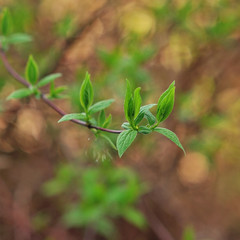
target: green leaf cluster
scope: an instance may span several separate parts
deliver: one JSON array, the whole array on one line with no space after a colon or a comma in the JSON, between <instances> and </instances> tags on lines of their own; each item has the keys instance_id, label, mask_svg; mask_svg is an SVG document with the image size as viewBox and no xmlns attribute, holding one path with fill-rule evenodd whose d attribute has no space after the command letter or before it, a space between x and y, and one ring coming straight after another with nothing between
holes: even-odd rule
<instances>
[{"instance_id":1,"label":"green leaf cluster","mask_svg":"<svg viewBox=\"0 0 240 240\"><path fill-rule=\"evenodd\" d=\"M129 147L135 139L138 133L145 134L149 134L154 131L159 133L165 136L173 142L185 152L176 134L169 130L164 128L157 127L160 123L167 119L173 109L174 104L175 88L175 80L168 88L160 97L157 104L149 104L141 107L141 103L140 88L135 89L132 94L129 81L127 81L127 87L124 105L124 110L126 119L128 122L123 123L122 126L125 130L118 136L117 141L117 147L120 158ZM153 115L150 109L157 105L156 117ZM140 124L144 118L148 121L146 125L140 125Z\"/></svg>"},{"instance_id":2,"label":"green leaf cluster","mask_svg":"<svg viewBox=\"0 0 240 240\"><path fill-rule=\"evenodd\" d=\"M94 125L102 128L106 128L110 125L112 118L111 113L107 118L104 110L111 105L114 101L114 99L109 99L100 101L93 104L94 97L94 93L92 85L90 78L90 74L87 72L81 86L80 91L79 98L81 107L82 107L83 112L79 113L75 113L67 114L61 118L58 122L70 121L74 119L79 120L85 121L90 125L88 126ZM97 137L99 136L103 138L115 149L116 149L115 145L112 141L107 135L102 132L98 131L94 129L95 136ZM98 112L98 116L96 119L94 115L97 114Z\"/></svg>"},{"instance_id":3,"label":"green leaf cluster","mask_svg":"<svg viewBox=\"0 0 240 240\"><path fill-rule=\"evenodd\" d=\"M84 121L87 126L94 131L96 137L100 136L110 143L113 148L118 150L119 157L121 157L135 139L138 133L146 135L154 131L160 133L168 138L184 151L184 150L178 138L174 133L167 129L157 127L160 123L167 119L173 109L175 92L175 80L160 97L157 104L150 104L141 107L142 99L140 92L141 88L139 87L132 91L129 80L127 83L124 105L124 111L127 122L123 123L122 126L125 130L120 133L117 139L116 146L108 136L101 131L108 127L112 118L110 114L107 118L104 111L104 110L112 104L115 99L108 99L93 103L94 99L94 93L92 84L90 78L90 74L87 72L80 88L79 101L82 111L79 113L72 113L63 116L58 122L61 122L74 120ZM39 80L39 69L37 64L32 55L30 55L25 68L25 76L27 83L23 82L27 87L16 91L10 94L7 99L19 99L33 95L37 98L41 98L42 94L39 88L43 87L46 85L50 84L50 89L49 98L60 98L64 96L60 94L66 89L63 86L56 88L54 82L57 78L62 77L60 73L51 74ZM1 33L0 40L4 48L10 43L18 43L30 40L29 36L19 33L10 35L11 21L9 11L4 9L1 19ZM139 62L144 61L145 57L139 53L136 56ZM149 109L157 105L157 108L155 116ZM145 124L141 124L145 118ZM94 115L98 113L98 118Z\"/></svg>"},{"instance_id":4,"label":"green leaf cluster","mask_svg":"<svg viewBox=\"0 0 240 240\"><path fill-rule=\"evenodd\" d=\"M51 180L44 185L43 192L48 196L54 196L62 194L62 198L66 195L69 202L65 206L63 217L63 221L70 227L87 227L91 226L96 232L112 239L113 234L116 234L113 222L113 220L120 217L124 219L137 227L141 228L145 226L146 222L142 214L136 209L135 205L140 196L144 193L146 189L145 185L141 184L136 174L129 169L123 168L116 168L105 162L97 167L79 168L80 166L64 165L59 168L54 179ZM75 196L75 200L71 202L69 196L72 192Z\"/></svg>"},{"instance_id":5,"label":"green leaf cluster","mask_svg":"<svg viewBox=\"0 0 240 240\"><path fill-rule=\"evenodd\" d=\"M29 84L29 87L27 88L20 89L13 92L7 97L7 100L14 99L19 99L33 95L38 98L41 96L41 92L38 89L48 84L52 84L56 79L62 76L60 73L57 73L51 74L43 78L39 81L39 69L37 64L32 55L30 55L26 65L25 72L25 76ZM56 93L56 89L52 89L52 92Z\"/></svg>"},{"instance_id":6,"label":"green leaf cluster","mask_svg":"<svg viewBox=\"0 0 240 240\"><path fill-rule=\"evenodd\" d=\"M32 37L30 35L23 33L17 33L11 34L12 25L12 21L11 16L7 8L6 8L2 10L1 22L0 29L1 27L0 41L3 49L6 50L8 49L9 45L14 44L12 45L17 44L30 42L32 41Z\"/></svg>"}]
</instances>

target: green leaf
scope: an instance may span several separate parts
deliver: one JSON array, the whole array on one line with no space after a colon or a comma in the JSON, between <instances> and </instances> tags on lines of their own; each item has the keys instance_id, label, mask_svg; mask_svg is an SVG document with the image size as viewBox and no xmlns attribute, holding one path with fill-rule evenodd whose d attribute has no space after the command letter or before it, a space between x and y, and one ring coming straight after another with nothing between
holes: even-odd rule
<instances>
[{"instance_id":1,"label":"green leaf","mask_svg":"<svg viewBox=\"0 0 240 240\"><path fill-rule=\"evenodd\" d=\"M23 88L25 89L20 89L13 92L7 97L7 100L14 99L20 99L31 95L32 93L33 95L33 91L31 89Z\"/></svg>"},{"instance_id":2,"label":"green leaf","mask_svg":"<svg viewBox=\"0 0 240 240\"><path fill-rule=\"evenodd\" d=\"M28 35L29 34L20 33L16 33L11 35L8 37L8 43L12 44L23 43L31 42L32 40L32 36Z\"/></svg>"},{"instance_id":3,"label":"green leaf","mask_svg":"<svg viewBox=\"0 0 240 240\"><path fill-rule=\"evenodd\" d=\"M150 125L154 124L156 119L155 118L151 113L149 110L151 108L157 104L149 104L141 107L139 112L135 120L135 124L137 125L141 122L144 117L146 117L150 124Z\"/></svg>"},{"instance_id":4,"label":"green leaf","mask_svg":"<svg viewBox=\"0 0 240 240\"><path fill-rule=\"evenodd\" d=\"M137 125L141 122L145 115L145 113L140 111L136 118L134 122L135 124L136 125Z\"/></svg>"},{"instance_id":5,"label":"green leaf","mask_svg":"<svg viewBox=\"0 0 240 240\"><path fill-rule=\"evenodd\" d=\"M10 16L9 12L7 8L6 7L3 11L3 14L1 22L1 28L2 34L6 36L9 32L10 28Z\"/></svg>"},{"instance_id":6,"label":"green leaf","mask_svg":"<svg viewBox=\"0 0 240 240\"><path fill-rule=\"evenodd\" d=\"M110 145L114 150L118 150L117 149L115 145L109 137L102 133L100 136L104 138Z\"/></svg>"},{"instance_id":7,"label":"green leaf","mask_svg":"<svg viewBox=\"0 0 240 240\"><path fill-rule=\"evenodd\" d=\"M110 99L106 100L100 101L96 103L90 107L89 108L88 112L90 115L100 111L110 106L112 102L116 101L113 99Z\"/></svg>"},{"instance_id":8,"label":"green leaf","mask_svg":"<svg viewBox=\"0 0 240 240\"><path fill-rule=\"evenodd\" d=\"M56 98L57 99L65 98L68 96L64 95L59 94L61 93L67 89L67 86L62 86L55 88L54 82L51 82L50 85L50 92L49 97L52 99Z\"/></svg>"},{"instance_id":9,"label":"green leaf","mask_svg":"<svg viewBox=\"0 0 240 240\"><path fill-rule=\"evenodd\" d=\"M35 85L39 77L39 74L38 67L33 57L32 56L31 54L29 57L25 71L25 74L28 81L33 85Z\"/></svg>"},{"instance_id":10,"label":"green leaf","mask_svg":"<svg viewBox=\"0 0 240 240\"><path fill-rule=\"evenodd\" d=\"M127 122L125 122L120 126L123 128L128 130L131 129L131 125Z\"/></svg>"},{"instance_id":11,"label":"green leaf","mask_svg":"<svg viewBox=\"0 0 240 240\"><path fill-rule=\"evenodd\" d=\"M157 111L157 115L156 115L158 122L161 122L168 118L168 117L172 111L174 105L175 87L174 88L175 80L169 87L160 97L158 102Z\"/></svg>"},{"instance_id":12,"label":"green leaf","mask_svg":"<svg viewBox=\"0 0 240 240\"><path fill-rule=\"evenodd\" d=\"M102 127L106 119L105 113L103 109L99 114L98 119L98 124L101 128Z\"/></svg>"},{"instance_id":13,"label":"green leaf","mask_svg":"<svg viewBox=\"0 0 240 240\"><path fill-rule=\"evenodd\" d=\"M163 135L169 139L173 142L180 148L183 150L184 154L186 154L184 149L175 133L173 132L168 129L164 128L156 127L154 130L154 131L159 133Z\"/></svg>"},{"instance_id":14,"label":"green leaf","mask_svg":"<svg viewBox=\"0 0 240 240\"><path fill-rule=\"evenodd\" d=\"M134 94L134 118L136 118L140 110L141 105L142 101L141 99L140 92L141 88L139 87L135 89Z\"/></svg>"},{"instance_id":15,"label":"green leaf","mask_svg":"<svg viewBox=\"0 0 240 240\"><path fill-rule=\"evenodd\" d=\"M84 113L70 113L72 114L67 114L62 117L58 122L59 123L64 121L68 121L74 119L80 120L84 120L84 122L86 118L86 114Z\"/></svg>"},{"instance_id":16,"label":"green leaf","mask_svg":"<svg viewBox=\"0 0 240 240\"><path fill-rule=\"evenodd\" d=\"M175 81L173 81L169 86L167 90L161 95L158 101L158 106L160 104L163 99L167 96L169 92L175 85Z\"/></svg>"},{"instance_id":17,"label":"green leaf","mask_svg":"<svg viewBox=\"0 0 240 240\"><path fill-rule=\"evenodd\" d=\"M45 77L38 82L37 87L42 87L52 82L57 78L61 77L63 75L60 73L54 73L56 74L51 74Z\"/></svg>"},{"instance_id":18,"label":"green leaf","mask_svg":"<svg viewBox=\"0 0 240 240\"><path fill-rule=\"evenodd\" d=\"M117 140L117 146L119 157L122 157L123 154L132 143L136 137L137 135L137 131L133 130L127 130L122 132L121 132L118 137Z\"/></svg>"},{"instance_id":19,"label":"green leaf","mask_svg":"<svg viewBox=\"0 0 240 240\"><path fill-rule=\"evenodd\" d=\"M145 117L151 126L152 125L156 122L156 119L154 115L148 110L145 112Z\"/></svg>"},{"instance_id":20,"label":"green leaf","mask_svg":"<svg viewBox=\"0 0 240 240\"><path fill-rule=\"evenodd\" d=\"M90 80L90 76L87 71L85 78L81 86L80 93L80 102L86 113L87 111L88 113L88 109L91 105L93 101L93 89L92 84Z\"/></svg>"},{"instance_id":21,"label":"green leaf","mask_svg":"<svg viewBox=\"0 0 240 240\"><path fill-rule=\"evenodd\" d=\"M130 122L131 122L130 117L129 119L129 114L132 110L133 112L133 100L131 104L130 102L132 97L130 84L128 80L127 81L127 86L125 98L124 105L124 110L126 119Z\"/></svg>"},{"instance_id":22,"label":"green leaf","mask_svg":"<svg viewBox=\"0 0 240 240\"><path fill-rule=\"evenodd\" d=\"M138 132L144 134L148 134L152 132L153 131L149 128L145 126L140 126L138 130Z\"/></svg>"},{"instance_id":23,"label":"green leaf","mask_svg":"<svg viewBox=\"0 0 240 240\"><path fill-rule=\"evenodd\" d=\"M103 128L105 128L109 126L112 120L112 116L110 113L109 115L106 119L103 125Z\"/></svg>"}]
</instances>

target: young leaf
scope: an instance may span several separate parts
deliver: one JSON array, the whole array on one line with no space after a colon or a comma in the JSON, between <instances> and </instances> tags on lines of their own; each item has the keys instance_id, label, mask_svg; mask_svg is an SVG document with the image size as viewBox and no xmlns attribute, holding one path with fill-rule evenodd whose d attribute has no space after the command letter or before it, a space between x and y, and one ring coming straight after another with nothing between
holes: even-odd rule
<instances>
[{"instance_id":1,"label":"young leaf","mask_svg":"<svg viewBox=\"0 0 240 240\"><path fill-rule=\"evenodd\" d=\"M127 122L125 122L120 126L123 128L128 130L131 129L131 125Z\"/></svg>"},{"instance_id":2,"label":"young leaf","mask_svg":"<svg viewBox=\"0 0 240 240\"><path fill-rule=\"evenodd\" d=\"M130 117L129 119L129 114L133 109L133 103L130 103L130 101L132 97L130 85L129 81L127 79L127 86L125 98L124 105L124 110L126 119L130 122L131 122Z\"/></svg>"},{"instance_id":3,"label":"young leaf","mask_svg":"<svg viewBox=\"0 0 240 240\"><path fill-rule=\"evenodd\" d=\"M7 97L7 100L14 99L18 99L26 97L31 95L32 93L33 95L33 91L32 90L27 88L22 88L24 89L20 89L13 92Z\"/></svg>"},{"instance_id":4,"label":"young leaf","mask_svg":"<svg viewBox=\"0 0 240 240\"><path fill-rule=\"evenodd\" d=\"M160 104L163 99L167 96L169 92L175 85L175 81L173 81L169 86L167 90L161 95L158 101L158 106Z\"/></svg>"},{"instance_id":5,"label":"young leaf","mask_svg":"<svg viewBox=\"0 0 240 240\"><path fill-rule=\"evenodd\" d=\"M59 123L64 121L68 121L74 119L81 120L85 120L86 118L86 114L84 113L70 113L72 114L67 114L62 117L58 122Z\"/></svg>"},{"instance_id":6,"label":"young leaf","mask_svg":"<svg viewBox=\"0 0 240 240\"><path fill-rule=\"evenodd\" d=\"M186 154L184 149L175 133L173 132L168 129L164 128L156 127L154 130L154 131L159 133L163 135L169 139L173 142L180 148L183 150L184 154Z\"/></svg>"},{"instance_id":7,"label":"young leaf","mask_svg":"<svg viewBox=\"0 0 240 240\"><path fill-rule=\"evenodd\" d=\"M108 127L110 124L112 120L112 116L110 113L109 115L104 122L103 127L104 128Z\"/></svg>"},{"instance_id":8,"label":"young leaf","mask_svg":"<svg viewBox=\"0 0 240 240\"><path fill-rule=\"evenodd\" d=\"M16 33L11 35L8 37L8 43L12 44L23 43L31 42L32 40L32 36L28 35L29 34L20 33Z\"/></svg>"},{"instance_id":9,"label":"young leaf","mask_svg":"<svg viewBox=\"0 0 240 240\"><path fill-rule=\"evenodd\" d=\"M50 85L50 90L49 97L52 99L56 98L58 99L65 98L68 96L64 95L59 94L61 93L67 89L67 86L62 86L55 88L55 86L54 82L51 82Z\"/></svg>"},{"instance_id":10,"label":"young leaf","mask_svg":"<svg viewBox=\"0 0 240 240\"><path fill-rule=\"evenodd\" d=\"M136 137L137 135L137 131L133 130L126 130L119 134L118 138L117 139L117 146L119 157L122 157L123 154L132 143Z\"/></svg>"},{"instance_id":11,"label":"young leaf","mask_svg":"<svg viewBox=\"0 0 240 240\"><path fill-rule=\"evenodd\" d=\"M54 73L56 74L51 74L47 76L42 79L37 83L37 87L42 87L52 82L57 78L61 77L63 75L60 73Z\"/></svg>"},{"instance_id":12,"label":"young leaf","mask_svg":"<svg viewBox=\"0 0 240 240\"><path fill-rule=\"evenodd\" d=\"M98 118L98 124L101 128L102 127L106 119L106 116L104 110L103 110L101 111L100 112Z\"/></svg>"},{"instance_id":13,"label":"young leaf","mask_svg":"<svg viewBox=\"0 0 240 240\"><path fill-rule=\"evenodd\" d=\"M28 60L27 65L25 70L25 74L28 81L33 85L35 85L38 79L39 75L38 67L33 57L31 56L33 55L30 55Z\"/></svg>"},{"instance_id":14,"label":"young leaf","mask_svg":"<svg viewBox=\"0 0 240 240\"><path fill-rule=\"evenodd\" d=\"M153 131L149 128L145 126L140 126L138 130L138 132L144 134L148 134L152 132Z\"/></svg>"},{"instance_id":15,"label":"young leaf","mask_svg":"<svg viewBox=\"0 0 240 240\"><path fill-rule=\"evenodd\" d=\"M167 91L164 92L159 99L157 109L157 115L156 115L158 122L161 122L168 118L168 117L172 111L174 104L175 88L173 84L175 83L173 82L169 87Z\"/></svg>"},{"instance_id":16,"label":"young leaf","mask_svg":"<svg viewBox=\"0 0 240 240\"><path fill-rule=\"evenodd\" d=\"M134 119L136 118L140 110L141 104L142 102L141 98L140 93L141 88L139 87L135 89L134 94Z\"/></svg>"},{"instance_id":17,"label":"young leaf","mask_svg":"<svg viewBox=\"0 0 240 240\"><path fill-rule=\"evenodd\" d=\"M156 122L156 119L154 115L148 110L145 112L145 117L151 126L152 125Z\"/></svg>"},{"instance_id":18,"label":"young leaf","mask_svg":"<svg viewBox=\"0 0 240 240\"><path fill-rule=\"evenodd\" d=\"M112 102L116 101L113 99L110 99L106 100L100 101L96 103L90 107L89 106L88 112L90 115L100 111L110 106Z\"/></svg>"},{"instance_id":19,"label":"young leaf","mask_svg":"<svg viewBox=\"0 0 240 240\"><path fill-rule=\"evenodd\" d=\"M10 28L10 15L8 9L4 9L3 12L3 14L1 22L1 28L2 34L6 36L9 32Z\"/></svg>"},{"instance_id":20,"label":"young leaf","mask_svg":"<svg viewBox=\"0 0 240 240\"><path fill-rule=\"evenodd\" d=\"M93 101L93 89L92 84L90 80L90 75L87 73L86 72L85 78L82 84L80 91L80 102L86 113L88 110L88 109L91 105Z\"/></svg>"},{"instance_id":21,"label":"young leaf","mask_svg":"<svg viewBox=\"0 0 240 240\"><path fill-rule=\"evenodd\" d=\"M139 113L136 118L135 120L135 124L137 125L141 122L144 117L147 118L147 119L151 126L152 125L154 124L156 119L155 118L151 112L148 110L157 104L147 104L149 105L142 106L140 109Z\"/></svg>"}]
</instances>

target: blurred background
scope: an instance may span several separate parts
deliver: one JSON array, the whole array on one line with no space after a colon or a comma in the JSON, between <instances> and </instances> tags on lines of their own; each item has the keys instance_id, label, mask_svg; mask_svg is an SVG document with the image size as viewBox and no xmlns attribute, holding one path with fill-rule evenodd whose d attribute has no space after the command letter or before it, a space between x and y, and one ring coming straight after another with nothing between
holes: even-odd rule
<instances>
[{"instance_id":1,"label":"blurred background","mask_svg":"<svg viewBox=\"0 0 240 240\"><path fill-rule=\"evenodd\" d=\"M172 81L176 80L176 102L173 112L163 125L176 133L187 152L186 157L172 142L156 133L146 136L139 136L121 159L104 139L96 139L93 133L87 129L68 122L57 124L60 116L39 100L31 99L5 101L6 97L13 91L21 87L6 71L0 62L0 240L29 240L121 239L202 240L240 240L240 101L239 95L240 91L240 5L238 0L150 0L97 0L0 0L0 8L9 7L13 24L12 32L24 32L33 36L33 42L10 48L7 54L10 62L19 73L23 75L28 56L32 53L39 65L41 76L60 71L64 76L55 83L59 86L65 85L67 99L53 100L68 113L79 111L79 89L86 71L90 72L95 92L95 101L110 98L117 99L107 111L113 115L111 128L118 130L124 121L123 104L125 92L125 79L128 78L135 87L140 86L144 104L155 103ZM117 137L109 135L113 140Z\"/></svg>"}]
</instances>

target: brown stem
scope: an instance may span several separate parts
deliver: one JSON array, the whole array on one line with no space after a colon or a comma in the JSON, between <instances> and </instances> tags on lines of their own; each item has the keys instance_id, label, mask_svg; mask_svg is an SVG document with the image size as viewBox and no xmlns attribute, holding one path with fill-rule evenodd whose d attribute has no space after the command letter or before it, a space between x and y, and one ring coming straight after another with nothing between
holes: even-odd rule
<instances>
[{"instance_id":1,"label":"brown stem","mask_svg":"<svg viewBox=\"0 0 240 240\"><path fill-rule=\"evenodd\" d=\"M0 56L5 67L9 74L16 80L24 85L24 86L29 87L31 86L26 80L17 73L9 63L3 49L1 47L1 43L0 46ZM90 125L86 122L79 120L74 119L70 121L80 125L81 125L90 129L94 129L110 133L119 134L124 130L116 130L98 127L99 126ZM45 103L59 114L62 116L66 115L66 113L52 102L52 101L49 100L45 94L41 92L41 98Z\"/></svg>"}]
</instances>

